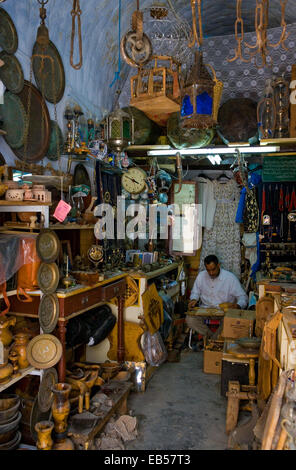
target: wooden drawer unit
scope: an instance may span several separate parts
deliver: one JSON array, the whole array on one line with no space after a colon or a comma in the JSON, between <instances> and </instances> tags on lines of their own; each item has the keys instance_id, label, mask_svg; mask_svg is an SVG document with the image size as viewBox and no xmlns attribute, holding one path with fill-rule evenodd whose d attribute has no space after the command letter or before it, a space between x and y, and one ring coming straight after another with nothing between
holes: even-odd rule
<instances>
[{"instance_id":1,"label":"wooden drawer unit","mask_svg":"<svg viewBox=\"0 0 296 470\"><path fill-rule=\"evenodd\" d=\"M97 287L82 293L67 297L63 298L59 298L60 312L60 316L66 317L74 313L90 308L101 301L100 292L100 288Z\"/></svg>"},{"instance_id":2,"label":"wooden drawer unit","mask_svg":"<svg viewBox=\"0 0 296 470\"><path fill-rule=\"evenodd\" d=\"M123 296L125 292L126 284L125 279L120 280L108 285L99 287L100 295L100 300L102 301L106 301L110 300L115 297L122 296Z\"/></svg>"}]
</instances>

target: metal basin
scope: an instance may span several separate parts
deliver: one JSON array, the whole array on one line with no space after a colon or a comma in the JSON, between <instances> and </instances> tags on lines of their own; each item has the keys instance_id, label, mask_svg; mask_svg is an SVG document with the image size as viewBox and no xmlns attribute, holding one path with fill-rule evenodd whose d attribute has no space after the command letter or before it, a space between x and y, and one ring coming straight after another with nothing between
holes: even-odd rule
<instances>
[{"instance_id":1,"label":"metal basin","mask_svg":"<svg viewBox=\"0 0 296 470\"><path fill-rule=\"evenodd\" d=\"M20 404L20 400L19 396L11 394L12 395L8 394L6 395L2 395L0 399L0 424L4 424L10 421L11 418L16 415L17 411L19 408Z\"/></svg>"},{"instance_id":2,"label":"metal basin","mask_svg":"<svg viewBox=\"0 0 296 470\"><path fill-rule=\"evenodd\" d=\"M246 338L241 338L237 340L237 343L242 347L248 349L259 349L261 342L261 338L255 337L244 337Z\"/></svg>"}]
</instances>

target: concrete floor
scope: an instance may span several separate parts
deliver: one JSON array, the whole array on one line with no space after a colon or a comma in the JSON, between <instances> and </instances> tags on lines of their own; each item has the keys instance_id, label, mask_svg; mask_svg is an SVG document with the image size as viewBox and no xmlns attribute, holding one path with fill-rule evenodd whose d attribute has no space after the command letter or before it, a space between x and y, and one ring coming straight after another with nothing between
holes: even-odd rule
<instances>
[{"instance_id":1,"label":"concrete floor","mask_svg":"<svg viewBox=\"0 0 296 470\"><path fill-rule=\"evenodd\" d=\"M227 400L220 395L220 375L208 374L203 373L203 352L194 352L190 350L184 350L181 355L181 360L177 363L165 363L158 368L148 383L145 393L131 393L128 400L128 406L132 413L138 420L138 439L124 445L127 450L226 450L228 437L225 433L225 427Z\"/></svg>"}]
</instances>

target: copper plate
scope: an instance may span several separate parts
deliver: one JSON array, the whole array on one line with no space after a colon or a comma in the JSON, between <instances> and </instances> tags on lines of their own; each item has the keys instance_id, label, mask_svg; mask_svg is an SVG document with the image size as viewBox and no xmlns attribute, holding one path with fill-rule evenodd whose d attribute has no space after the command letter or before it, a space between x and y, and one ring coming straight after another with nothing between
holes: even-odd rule
<instances>
[{"instance_id":1,"label":"copper plate","mask_svg":"<svg viewBox=\"0 0 296 470\"><path fill-rule=\"evenodd\" d=\"M46 154L49 146L50 132L50 117L46 103L38 89L31 83L25 80L23 90L15 96L19 97L24 107L29 119L29 127L27 141L27 149L25 149L25 145L23 145L15 151L17 157L21 160L30 163L40 161ZM31 88L31 94L29 91ZM30 108L30 113L28 112Z\"/></svg>"},{"instance_id":2,"label":"copper plate","mask_svg":"<svg viewBox=\"0 0 296 470\"><path fill-rule=\"evenodd\" d=\"M40 334L42 335L35 336L30 342L27 347L27 358L30 364L34 367L38 369L48 369L52 367L60 361L62 354L62 345L58 338L52 335L48 334Z\"/></svg>"},{"instance_id":3,"label":"copper plate","mask_svg":"<svg viewBox=\"0 0 296 470\"><path fill-rule=\"evenodd\" d=\"M18 37L16 29L14 24L11 18L7 12L2 8L0 8L0 45L3 50L10 54L14 54L18 47Z\"/></svg>"},{"instance_id":4,"label":"copper plate","mask_svg":"<svg viewBox=\"0 0 296 470\"><path fill-rule=\"evenodd\" d=\"M41 299L39 306L38 313L40 326L43 332L47 334L52 332L55 328L57 324L59 316L59 303L56 294L45 294Z\"/></svg>"},{"instance_id":5,"label":"copper plate","mask_svg":"<svg viewBox=\"0 0 296 470\"><path fill-rule=\"evenodd\" d=\"M30 428L31 436L36 443L37 439L37 433L35 429L35 426L38 422L43 421L47 421L51 420L52 412L51 408L45 412L42 412L42 411L39 406L38 396L37 396L34 401L30 417Z\"/></svg>"},{"instance_id":6,"label":"copper plate","mask_svg":"<svg viewBox=\"0 0 296 470\"><path fill-rule=\"evenodd\" d=\"M39 256L42 261L47 263L51 263L55 262L59 255L60 249L60 241L58 237L54 231L48 230L44 230L38 234L36 241L36 246L37 252Z\"/></svg>"},{"instance_id":7,"label":"copper plate","mask_svg":"<svg viewBox=\"0 0 296 470\"><path fill-rule=\"evenodd\" d=\"M7 90L4 94L4 103L0 105L0 111L3 122L3 130L7 133L4 136L4 138L10 147L15 150L22 147L24 142L26 115L25 108L23 104L18 95L14 94Z\"/></svg>"},{"instance_id":8,"label":"copper plate","mask_svg":"<svg viewBox=\"0 0 296 470\"><path fill-rule=\"evenodd\" d=\"M4 84L7 90L11 91L13 93L18 93L22 91L24 84L24 76L22 67L16 56L9 54L4 51L0 52L0 59L3 60L4 64L0 69L0 78Z\"/></svg>"},{"instance_id":9,"label":"copper plate","mask_svg":"<svg viewBox=\"0 0 296 470\"><path fill-rule=\"evenodd\" d=\"M53 400L54 395L51 388L54 384L58 383L58 376L57 372L55 368L51 368L46 370L45 370L39 387L38 396L38 402L39 408L42 412L46 412L50 410Z\"/></svg>"},{"instance_id":10,"label":"copper plate","mask_svg":"<svg viewBox=\"0 0 296 470\"><path fill-rule=\"evenodd\" d=\"M63 63L60 55L55 45L50 40L48 45L44 51L37 42L34 44L32 56L36 55L33 59L33 71L38 88L42 91L44 98L51 103L58 103L63 97L65 86L65 75ZM42 59L40 55L48 56L49 58Z\"/></svg>"},{"instance_id":11,"label":"copper plate","mask_svg":"<svg viewBox=\"0 0 296 470\"><path fill-rule=\"evenodd\" d=\"M57 288L59 281L59 271L58 267L56 263L43 263L39 267L37 276L38 284L42 292L46 294L51 294L55 292Z\"/></svg>"}]
</instances>

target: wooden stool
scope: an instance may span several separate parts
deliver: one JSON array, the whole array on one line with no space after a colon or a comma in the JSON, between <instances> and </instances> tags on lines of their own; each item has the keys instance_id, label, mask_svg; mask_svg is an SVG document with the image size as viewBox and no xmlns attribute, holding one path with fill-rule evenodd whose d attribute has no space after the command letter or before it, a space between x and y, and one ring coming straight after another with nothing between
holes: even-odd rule
<instances>
[{"instance_id":1,"label":"wooden stool","mask_svg":"<svg viewBox=\"0 0 296 470\"><path fill-rule=\"evenodd\" d=\"M249 385L242 385L242 387L238 381L229 381L228 392L225 394L228 398L226 422L226 434L230 434L237 425L240 404L240 400L247 400L251 401L257 399L257 388L255 384L255 359L259 357L259 350L247 349L237 346L230 349L227 352L238 358L248 360L249 364Z\"/></svg>"}]
</instances>

